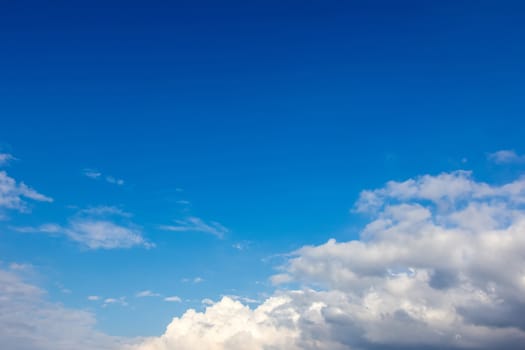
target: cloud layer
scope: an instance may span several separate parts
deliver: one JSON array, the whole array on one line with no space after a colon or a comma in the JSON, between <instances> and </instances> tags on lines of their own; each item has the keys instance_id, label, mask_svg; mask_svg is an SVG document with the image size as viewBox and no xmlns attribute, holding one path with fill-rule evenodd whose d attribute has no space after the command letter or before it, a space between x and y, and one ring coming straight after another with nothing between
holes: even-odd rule
<instances>
[{"instance_id":1,"label":"cloud layer","mask_svg":"<svg viewBox=\"0 0 525 350\"><path fill-rule=\"evenodd\" d=\"M369 214L371 219L358 240L338 243L333 239L322 245L304 247L295 252L280 275L274 277L274 282L291 282L302 287L294 291L283 289L254 309L227 297L211 305L203 312L189 310L179 318L175 318L161 337L152 338L136 347L140 350L180 350L202 348L217 350L264 349L520 349L525 342L525 253L525 178L497 186L475 181L469 172L460 171L434 176L428 175L402 182L390 182L380 189L362 192L354 210Z\"/></svg>"}]
</instances>

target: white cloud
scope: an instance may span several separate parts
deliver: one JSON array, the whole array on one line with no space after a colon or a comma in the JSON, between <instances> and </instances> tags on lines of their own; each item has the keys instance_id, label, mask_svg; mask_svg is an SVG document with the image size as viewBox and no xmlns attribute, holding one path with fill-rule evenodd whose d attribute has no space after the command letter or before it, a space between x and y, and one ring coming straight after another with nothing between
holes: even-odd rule
<instances>
[{"instance_id":1,"label":"white cloud","mask_svg":"<svg viewBox=\"0 0 525 350\"><path fill-rule=\"evenodd\" d=\"M253 310L228 296L218 302L206 301L210 306L203 312L189 310L179 318L174 318L162 336L151 338L136 347L140 350L203 349L219 350L254 349L361 349L521 349L525 341L525 269L525 188L523 179L497 186L475 181L469 172L454 172L432 176L428 175L402 182L390 182L383 188L362 193L356 207L372 215L359 240L338 243L332 239L323 245L302 247L293 254L274 281L303 286L299 291L280 290Z\"/></svg>"},{"instance_id":2,"label":"white cloud","mask_svg":"<svg viewBox=\"0 0 525 350\"><path fill-rule=\"evenodd\" d=\"M150 290L143 290L145 291L141 291L136 294L136 297L142 298L145 297L158 297L162 296L158 293L153 292Z\"/></svg>"},{"instance_id":3,"label":"white cloud","mask_svg":"<svg viewBox=\"0 0 525 350\"><path fill-rule=\"evenodd\" d=\"M106 176L106 181L109 183L118 185L122 185L124 184L124 180L115 178L112 176Z\"/></svg>"},{"instance_id":4,"label":"white cloud","mask_svg":"<svg viewBox=\"0 0 525 350\"><path fill-rule=\"evenodd\" d=\"M241 242L237 242L233 244L232 243L232 248L233 248L240 251L246 250L250 246L251 242L247 241L243 241Z\"/></svg>"},{"instance_id":5,"label":"white cloud","mask_svg":"<svg viewBox=\"0 0 525 350\"><path fill-rule=\"evenodd\" d=\"M109 221L75 220L71 222L69 227L65 230L65 234L71 239L84 245L91 249L104 249L127 248L137 246L152 247L152 244L147 242L143 237L141 232L137 229L130 227L121 226Z\"/></svg>"},{"instance_id":6,"label":"white cloud","mask_svg":"<svg viewBox=\"0 0 525 350\"><path fill-rule=\"evenodd\" d=\"M45 291L22 280L18 275L13 272L0 269L0 342L2 349L17 350L90 350L94 349L107 350L114 350L127 348L125 339L107 336L95 329L95 319L92 313L84 311L67 308L60 304L52 303L45 299Z\"/></svg>"},{"instance_id":7,"label":"white cloud","mask_svg":"<svg viewBox=\"0 0 525 350\"><path fill-rule=\"evenodd\" d=\"M211 234L221 238L230 231L225 227L216 221L212 221L208 223L197 217L189 217L184 220L177 220L175 221L177 225L163 225L159 227L163 230L179 232L201 232Z\"/></svg>"},{"instance_id":8,"label":"white cloud","mask_svg":"<svg viewBox=\"0 0 525 350\"><path fill-rule=\"evenodd\" d=\"M99 216L115 216L130 217L133 215L130 213L126 212L119 208L114 206L95 206L97 207L92 207L85 209L83 209L78 213L83 214Z\"/></svg>"},{"instance_id":9,"label":"white cloud","mask_svg":"<svg viewBox=\"0 0 525 350\"><path fill-rule=\"evenodd\" d=\"M222 295L222 298L226 297L236 301L239 301L246 304L256 304L260 303L260 301L252 298L236 295Z\"/></svg>"},{"instance_id":10,"label":"white cloud","mask_svg":"<svg viewBox=\"0 0 525 350\"><path fill-rule=\"evenodd\" d=\"M209 306L214 304L216 303L212 300L208 298L205 298L201 300L201 302L203 305L207 305Z\"/></svg>"},{"instance_id":11,"label":"white cloud","mask_svg":"<svg viewBox=\"0 0 525 350\"><path fill-rule=\"evenodd\" d=\"M29 187L22 182L18 183L15 179L11 178L5 171L0 171L0 209L7 209L22 212L28 212L29 210L27 204L26 199L43 202L52 202L53 199L42 194Z\"/></svg>"},{"instance_id":12,"label":"white cloud","mask_svg":"<svg viewBox=\"0 0 525 350\"><path fill-rule=\"evenodd\" d=\"M14 263L9 264L9 269L15 271L23 272L27 271L31 271L33 269L33 265L29 264L21 263L16 263L12 262Z\"/></svg>"},{"instance_id":13,"label":"white cloud","mask_svg":"<svg viewBox=\"0 0 525 350\"><path fill-rule=\"evenodd\" d=\"M101 172L97 170L87 168L83 170L84 177L85 176L95 180L102 179L111 184L119 185L120 186L124 184L124 180L115 177L110 175L105 175Z\"/></svg>"},{"instance_id":14,"label":"white cloud","mask_svg":"<svg viewBox=\"0 0 525 350\"><path fill-rule=\"evenodd\" d=\"M108 305L113 305L128 306L128 304L125 297L121 297L119 298L108 298L104 299L102 306L105 307L110 306Z\"/></svg>"},{"instance_id":15,"label":"white cloud","mask_svg":"<svg viewBox=\"0 0 525 350\"><path fill-rule=\"evenodd\" d=\"M166 297L165 296L164 301L171 302L182 302L181 298L177 296L168 296L170 297Z\"/></svg>"},{"instance_id":16,"label":"white cloud","mask_svg":"<svg viewBox=\"0 0 525 350\"><path fill-rule=\"evenodd\" d=\"M102 173L96 170L90 169L84 169L83 174L87 177L91 178L92 179L97 179L101 177Z\"/></svg>"},{"instance_id":17,"label":"white cloud","mask_svg":"<svg viewBox=\"0 0 525 350\"><path fill-rule=\"evenodd\" d=\"M195 284L204 282L204 279L198 276L197 277L191 278L185 278L181 279L181 282L185 283L189 283L190 282L195 283Z\"/></svg>"},{"instance_id":18,"label":"white cloud","mask_svg":"<svg viewBox=\"0 0 525 350\"><path fill-rule=\"evenodd\" d=\"M154 247L154 244L148 241L144 238L141 230L133 224L126 220L117 222L112 221L108 216L115 215L125 219L128 215L124 212L112 207L98 207L87 210L82 210L70 219L67 225L63 226L51 223L41 225L37 227L15 227L14 230L24 233L46 233L55 236L64 236L90 249L110 249L129 248L137 246L142 246L148 248Z\"/></svg>"},{"instance_id":19,"label":"white cloud","mask_svg":"<svg viewBox=\"0 0 525 350\"><path fill-rule=\"evenodd\" d=\"M12 154L4 153L0 153L0 166L2 166L7 164L11 161L17 159L11 155Z\"/></svg>"},{"instance_id":20,"label":"white cloud","mask_svg":"<svg viewBox=\"0 0 525 350\"><path fill-rule=\"evenodd\" d=\"M94 295L90 295L92 296L88 296L87 299L87 300L92 301L97 301L101 299L100 296Z\"/></svg>"},{"instance_id":21,"label":"white cloud","mask_svg":"<svg viewBox=\"0 0 525 350\"><path fill-rule=\"evenodd\" d=\"M525 163L525 155L521 155L517 154L514 150L501 150L496 152L488 154L488 159L492 161L497 164L522 163Z\"/></svg>"}]
</instances>

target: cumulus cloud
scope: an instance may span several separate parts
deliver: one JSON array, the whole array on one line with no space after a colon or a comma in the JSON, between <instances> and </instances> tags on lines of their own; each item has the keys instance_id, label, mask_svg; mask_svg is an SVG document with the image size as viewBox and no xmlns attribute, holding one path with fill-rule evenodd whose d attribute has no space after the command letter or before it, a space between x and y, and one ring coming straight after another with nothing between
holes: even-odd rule
<instances>
[{"instance_id":1,"label":"cumulus cloud","mask_svg":"<svg viewBox=\"0 0 525 350\"><path fill-rule=\"evenodd\" d=\"M390 182L380 189L362 192L355 209L370 215L370 221L362 231L360 239L342 242L331 239L321 245L304 247L293 253L275 282L302 286L299 290L282 289L253 309L228 296L201 311L189 310L180 317L174 318L162 336L151 338L136 347L140 350L182 350L199 348L216 350L255 349L493 349L497 348L520 349L525 342L525 254L525 180L521 179L501 185L492 185L474 180L470 172L460 171L433 176L427 175L401 182Z\"/></svg>"},{"instance_id":2,"label":"cumulus cloud","mask_svg":"<svg viewBox=\"0 0 525 350\"><path fill-rule=\"evenodd\" d=\"M47 300L45 291L24 281L15 272L0 269L0 341L2 349L19 350L90 350L95 349L106 350L127 349L127 342L123 339L106 335L96 330L95 318L91 313L84 311L67 308L59 304L53 303Z\"/></svg>"},{"instance_id":3,"label":"cumulus cloud","mask_svg":"<svg viewBox=\"0 0 525 350\"><path fill-rule=\"evenodd\" d=\"M46 233L55 236L64 236L90 249L107 249L130 248L136 246L142 246L148 248L154 247L154 244L145 239L140 228L127 220L129 214L113 207L98 207L85 210L81 210L69 220L68 225L62 225L51 223L41 225L37 227L18 227L14 228L16 231L24 233ZM119 220L110 218L115 215L121 218Z\"/></svg>"},{"instance_id":4,"label":"cumulus cloud","mask_svg":"<svg viewBox=\"0 0 525 350\"><path fill-rule=\"evenodd\" d=\"M501 150L496 152L488 154L488 159L493 162L497 164L522 163L525 163L525 155L521 155L517 154L514 150Z\"/></svg>"},{"instance_id":5,"label":"cumulus cloud","mask_svg":"<svg viewBox=\"0 0 525 350\"><path fill-rule=\"evenodd\" d=\"M23 182L18 183L16 180L11 177L4 171L0 171L0 210L13 210L21 212L29 212L28 205L26 200L29 199L41 202L52 202L53 199L40 193L24 184ZM1 211L0 216L2 216Z\"/></svg>"},{"instance_id":6,"label":"cumulus cloud","mask_svg":"<svg viewBox=\"0 0 525 350\"><path fill-rule=\"evenodd\" d=\"M288 325L287 319L293 319L293 314L286 313L289 310L278 310L284 301L277 299L268 300L264 305L253 311L239 302L226 297L219 302L207 308L203 314L190 309L180 318L175 318L168 327L165 334L161 337L147 340L144 344L138 346L137 349L144 350L164 350L171 349L184 350L203 349L216 350L223 349L238 350L286 349L299 349L294 345L294 341L297 337L297 331ZM282 325L273 319L281 319L285 321Z\"/></svg>"},{"instance_id":7,"label":"cumulus cloud","mask_svg":"<svg viewBox=\"0 0 525 350\"><path fill-rule=\"evenodd\" d=\"M179 232L201 232L211 234L221 238L230 231L225 227L221 224L215 221L207 223L200 218L196 217L189 217L184 220L175 220L176 225L163 225L159 227L163 230Z\"/></svg>"}]
</instances>

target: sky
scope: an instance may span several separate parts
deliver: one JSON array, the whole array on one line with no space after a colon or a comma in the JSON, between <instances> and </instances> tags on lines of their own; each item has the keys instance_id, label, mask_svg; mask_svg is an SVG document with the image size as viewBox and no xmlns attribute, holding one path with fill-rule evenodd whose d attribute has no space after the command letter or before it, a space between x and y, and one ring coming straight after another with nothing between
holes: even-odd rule
<instances>
[{"instance_id":1,"label":"sky","mask_svg":"<svg viewBox=\"0 0 525 350\"><path fill-rule=\"evenodd\" d=\"M0 346L15 350L118 349L146 350L197 349L410 349L517 348L525 339L525 325L519 314L525 310L525 178L524 97L525 65L525 4L520 1L113 1L34 1L5 2L0 5L0 305Z\"/></svg>"}]
</instances>

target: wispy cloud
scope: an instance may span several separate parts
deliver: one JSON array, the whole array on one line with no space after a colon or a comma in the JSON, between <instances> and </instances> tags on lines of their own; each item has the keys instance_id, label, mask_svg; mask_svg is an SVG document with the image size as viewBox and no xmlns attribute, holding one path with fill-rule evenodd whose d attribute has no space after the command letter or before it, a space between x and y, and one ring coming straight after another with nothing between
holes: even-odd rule
<instances>
[{"instance_id":1,"label":"wispy cloud","mask_svg":"<svg viewBox=\"0 0 525 350\"><path fill-rule=\"evenodd\" d=\"M69 238L82 244L91 249L103 249L130 248L134 246L143 246L149 248L154 246L144 239L141 232L138 228L122 226L110 221L85 219L87 220L75 220L63 231Z\"/></svg>"},{"instance_id":2,"label":"wispy cloud","mask_svg":"<svg viewBox=\"0 0 525 350\"><path fill-rule=\"evenodd\" d=\"M92 179L97 179L101 177L102 173L96 170L90 169L84 169L83 174L87 177L91 178Z\"/></svg>"},{"instance_id":3,"label":"wispy cloud","mask_svg":"<svg viewBox=\"0 0 525 350\"><path fill-rule=\"evenodd\" d=\"M198 276L197 277L191 278L183 278L181 281L181 282L186 283L191 282L197 284L197 283L201 283L205 280L204 279Z\"/></svg>"},{"instance_id":4,"label":"wispy cloud","mask_svg":"<svg viewBox=\"0 0 525 350\"><path fill-rule=\"evenodd\" d=\"M159 227L163 230L178 232L199 232L211 234L216 236L222 239L230 230L221 224L215 221L211 221L207 223L200 218L196 217L189 217L183 220L175 220L176 225L163 225Z\"/></svg>"},{"instance_id":5,"label":"wispy cloud","mask_svg":"<svg viewBox=\"0 0 525 350\"><path fill-rule=\"evenodd\" d=\"M23 272L30 271L33 269L33 265L29 264L22 263L18 263L12 262L14 263L9 264L9 269L14 271Z\"/></svg>"},{"instance_id":6,"label":"wispy cloud","mask_svg":"<svg viewBox=\"0 0 525 350\"><path fill-rule=\"evenodd\" d=\"M233 248L237 250L242 251L247 249L251 243L252 242L247 241L243 241L241 242L237 242L233 244L232 245Z\"/></svg>"},{"instance_id":7,"label":"wispy cloud","mask_svg":"<svg viewBox=\"0 0 525 350\"><path fill-rule=\"evenodd\" d=\"M166 297L165 296L164 301L171 302L180 302L183 300L180 297L176 296L168 296L170 297Z\"/></svg>"},{"instance_id":8,"label":"wispy cloud","mask_svg":"<svg viewBox=\"0 0 525 350\"><path fill-rule=\"evenodd\" d=\"M245 304L255 304L260 303L260 300L257 300L252 298L236 295L221 295L221 298L228 297L226 298L231 298L232 300L239 301Z\"/></svg>"},{"instance_id":9,"label":"wispy cloud","mask_svg":"<svg viewBox=\"0 0 525 350\"><path fill-rule=\"evenodd\" d=\"M141 229L126 219L129 215L117 208L113 207L98 207L80 211L70 219L67 225L61 225L53 223L49 223L34 227L14 227L13 230L24 233L45 233L54 236L64 236L90 249L109 249L130 248L136 246L142 246L148 248L154 247L154 244L147 241L143 236ZM124 220L113 220L107 216L111 214L123 216Z\"/></svg>"},{"instance_id":10,"label":"wispy cloud","mask_svg":"<svg viewBox=\"0 0 525 350\"><path fill-rule=\"evenodd\" d=\"M97 301L101 299L101 297L96 295L90 295L92 296L88 296L87 299L87 300L92 301Z\"/></svg>"},{"instance_id":11,"label":"wispy cloud","mask_svg":"<svg viewBox=\"0 0 525 350\"><path fill-rule=\"evenodd\" d=\"M110 306L108 305L113 305L128 306L128 304L125 297L121 297L119 298L108 298L104 299L102 306L105 307Z\"/></svg>"},{"instance_id":12,"label":"wispy cloud","mask_svg":"<svg viewBox=\"0 0 525 350\"><path fill-rule=\"evenodd\" d=\"M120 186L124 184L124 180L119 178L117 178L111 175L105 175L101 172L97 170L87 168L83 170L83 172L84 176L96 180L102 179L108 183L118 185Z\"/></svg>"},{"instance_id":13,"label":"wispy cloud","mask_svg":"<svg viewBox=\"0 0 525 350\"><path fill-rule=\"evenodd\" d=\"M106 176L106 178L105 178L108 183L119 185L123 185L124 184L124 180L116 178L112 176Z\"/></svg>"},{"instance_id":14,"label":"wispy cloud","mask_svg":"<svg viewBox=\"0 0 525 350\"><path fill-rule=\"evenodd\" d=\"M209 306L214 304L216 303L212 300L208 298L205 298L201 300L201 302L203 305L207 305Z\"/></svg>"},{"instance_id":15,"label":"wispy cloud","mask_svg":"<svg viewBox=\"0 0 525 350\"><path fill-rule=\"evenodd\" d=\"M2 349L63 350L122 349L129 341L122 338L108 336L95 329L95 315L80 309L66 308L63 304L50 302L46 296L48 292L24 280L17 274L21 271L7 270L0 268L0 319L0 343Z\"/></svg>"},{"instance_id":16,"label":"wispy cloud","mask_svg":"<svg viewBox=\"0 0 525 350\"><path fill-rule=\"evenodd\" d=\"M0 166L2 166L8 164L10 161L15 160L16 160L16 158L10 154L6 153L0 153Z\"/></svg>"},{"instance_id":17,"label":"wispy cloud","mask_svg":"<svg viewBox=\"0 0 525 350\"><path fill-rule=\"evenodd\" d=\"M80 210L80 213L89 215L104 216L111 216L113 215L125 217L130 217L133 215L117 207L113 206L95 206L97 207L92 207Z\"/></svg>"},{"instance_id":18,"label":"wispy cloud","mask_svg":"<svg viewBox=\"0 0 525 350\"><path fill-rule=\"evenodd\" d=\"M141 291L137 293L136 292L136 297L140 298L149 297L160 297L161 295L161 294L154 292L150 290L143 290L145 291Z\"/></svg>"},{"instance_id":19,"label":"wispy cloud","mask_svg":"<svg viewBox=\"0 0 525 350\"><path fill-rule=\"evenodd\" d=\"M4 171L0 171L0 209L8 209L23 212L28 212L29 210L27 204L26 199L42 202L52 202L53 199L40 193L21 182L19 183ZM0 216L2 216L1 211Z\"/></svg>"},{"instance_id":20,"label":"wispy cloud","mask_svg":"<svg viewBox=\"0 0 525 350\"><path fill-rule=\"evenodd\" d=\"M497 164L502 164L521 163L525 163L525 155L521 155L517 154L514 150L501 150L496 152L488 154L488 159L493 162Z\"/></svg>"}]
</instances>

